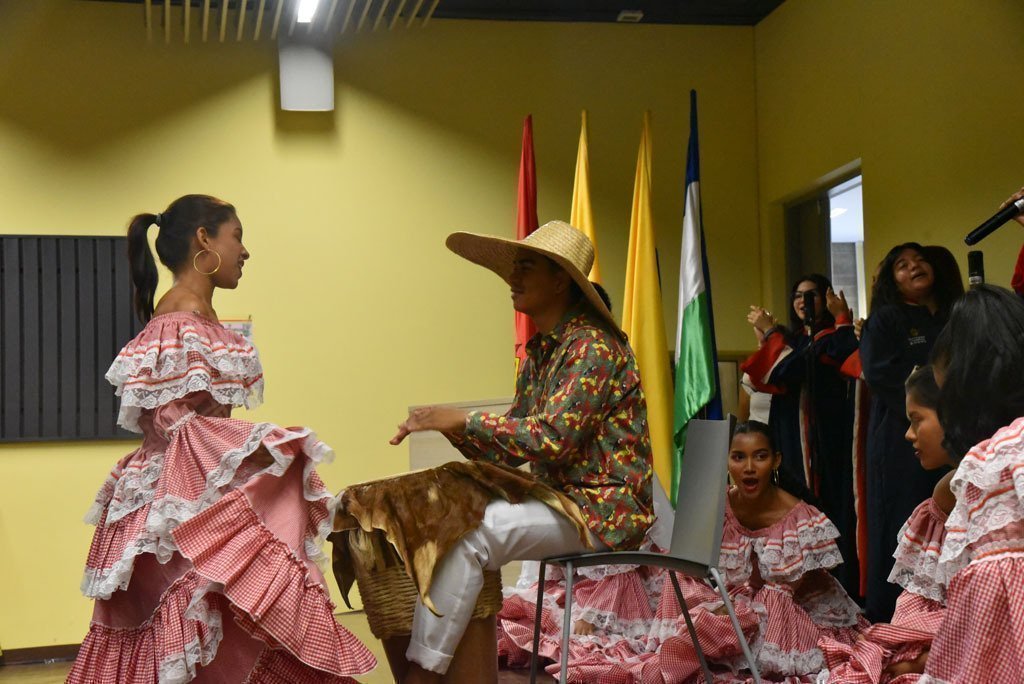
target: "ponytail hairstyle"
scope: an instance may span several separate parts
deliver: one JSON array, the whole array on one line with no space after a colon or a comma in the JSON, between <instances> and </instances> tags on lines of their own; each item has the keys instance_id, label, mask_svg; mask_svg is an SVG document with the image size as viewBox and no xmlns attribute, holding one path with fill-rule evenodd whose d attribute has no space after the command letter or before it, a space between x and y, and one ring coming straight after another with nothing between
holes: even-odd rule
<instances>
[{"instance_id":1,"label":"ponytail hairstyle","mask_svg":"<svg viewBox=\"0 0 1024 684\"><path fill-rule=\"evenodd\" d=\"M923 407L934 411L938 410L940 390L934 378L933 366L926 365L915 368L905 382L906 395L912 397L913 401Z\"/></svg>"},{"instance_id":2,"label":"ponytail hairstyle","mask_svg":"<svg viewBox=\"0 0 1024 684\"><path fill-rule=\"evenodd\" d=\"M213 196L193 194L183 196L172 202L162 214L142 213L132 218L127 231L129 260L133 284L133 304L136 315L142 323L149 322L154 310L154 298L158 280L158 272L147 237L148 229L153 225L157 225L156 253L162 264L175 273L186 263L197 229L204 226L211 236L215 237L221 224L236 217L235 207Z\"/></svg>"},{"instance_id":3,"label":"ponytail hairstyle","mask_svg":"<svg viewBox=\"0 0 1024 684\"><path fill-rule=\"evenodd\" d=\"M795 477L785 468L780 465L777 471L778 477L777 486L792 495L812 505L818 505L817 499L806 485ZM779 453L774 444L771 428L767 424L754 420L750 420L736 425L733 435L742 434L755 434L764 436L773 455ZM810 280L808 277L802 280Z\"/></svg>"}]
</instances>

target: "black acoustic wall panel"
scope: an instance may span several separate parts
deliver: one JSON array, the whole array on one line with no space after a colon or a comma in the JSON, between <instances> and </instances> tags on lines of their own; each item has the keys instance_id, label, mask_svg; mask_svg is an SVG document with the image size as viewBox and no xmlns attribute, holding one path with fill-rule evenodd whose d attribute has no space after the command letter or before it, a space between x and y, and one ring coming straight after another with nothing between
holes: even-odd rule
<instances>
[{"instance_id":1,"label":"black acoustic wall panel","mask_svg":"<svg viewBox=\"0 0 1024 684\"><path fill-rule=\"evenodd\" d=\"M125 238L96 237L0 236L0 442L80 439L85 440L137 437L115 426L118 404L112 388L103 376L119 349L141 329L132 312L130 275Z\"/></svg>"}]
</instances>

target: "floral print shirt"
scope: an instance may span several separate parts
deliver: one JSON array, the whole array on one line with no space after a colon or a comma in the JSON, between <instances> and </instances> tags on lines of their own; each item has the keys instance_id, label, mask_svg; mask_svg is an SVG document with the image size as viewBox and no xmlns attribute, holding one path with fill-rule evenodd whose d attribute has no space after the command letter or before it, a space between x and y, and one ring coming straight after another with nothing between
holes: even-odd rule
<instances>
[{"instance_id":1,"label":"floral print shirt","mask_svg":"<svg viewBox=\"0 0 1024 684\"><path fill-rule=\"evenodd\" d=\"M647 420L646 403L633 353L626 342L607 328L596 314L573 309L550 334L536 334L527 344L527 357L518 376L514 401L506 415L473 411L468 417L465 436L450 439L468 458L517 465L527 461L539 479L569 496L580 506L591 531L612 549L638 549L653 520L652 485L652 458Z\"/></svg>"}]
</instances>

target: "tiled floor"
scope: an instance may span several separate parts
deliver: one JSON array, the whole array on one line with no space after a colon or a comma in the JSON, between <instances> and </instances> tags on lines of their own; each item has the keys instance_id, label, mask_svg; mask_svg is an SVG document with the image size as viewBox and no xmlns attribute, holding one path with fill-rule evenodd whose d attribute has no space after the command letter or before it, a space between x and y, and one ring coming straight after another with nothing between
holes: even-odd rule
<instances>
[{"instance_id":1,"label":"tiled floor","mask_svg":"<svg viewBox=\"0 0 1024 684\"><path fill-rule=\"evenodd\" d=\"M71 666L71 663L49 663L43 664L0 667L0 684L62 684ZM357 679L364 684L392 684L392 680L380 642L374 638L370 632L364 613L346 613L339 616L339 621L369 647L379 661L378 667L372 672ZM528 682L528 671L504 671L499 674L499 684L518 684ZM550 683L556 680L546 675L538 676L538 681Z\"/></svg>"}]
</instances>

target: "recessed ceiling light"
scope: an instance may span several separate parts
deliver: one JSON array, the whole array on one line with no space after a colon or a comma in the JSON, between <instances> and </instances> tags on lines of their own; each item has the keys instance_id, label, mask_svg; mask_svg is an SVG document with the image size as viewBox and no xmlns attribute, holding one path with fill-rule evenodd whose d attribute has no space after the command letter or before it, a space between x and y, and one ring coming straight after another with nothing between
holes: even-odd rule
<instances>
[{"instance_id":1,"label":"recessed ceiling light","mask_svg":"<svg viewBox=\"0 0 1024 684\"><path fill-rule=\"evenodd\" d=\"M639 23L643 18L644 14L642 10L630 10L621 10L618 15L616 21L624 23Z\"/></svg>"},{"instance_id":2,"label":"recessed ceiling light","mask_svg":"<svg viewBox=\"0 0 1024 684\"><path fill-rule=\"evenodd\" d=\"M296 20L299 23L311 23L315 14L319 1L320 0L300 0L297 11Z\"/></svg>"}]
</instances>

